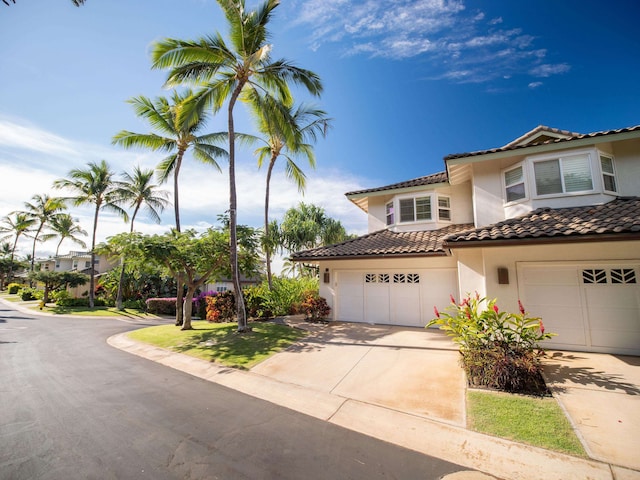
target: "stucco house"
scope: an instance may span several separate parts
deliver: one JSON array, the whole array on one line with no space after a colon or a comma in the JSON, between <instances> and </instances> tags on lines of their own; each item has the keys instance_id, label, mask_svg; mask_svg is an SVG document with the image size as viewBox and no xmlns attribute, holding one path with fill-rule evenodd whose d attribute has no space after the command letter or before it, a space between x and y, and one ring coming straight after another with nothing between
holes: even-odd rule
<instances>
[{"instance_id":1,"label":"stucco house","mask_svg":"<svg viewBox=\"0 0 640 480\"><path fill-rule=\"evenodd\" d=\"M583 134L540 126L499 148L445 156L445 171L399 183L347 193L347 198L368 215L368 234L343 243L295 253L291 259L320 266L320 293L331 304L333 320L416 326L423 326L434 316L433 307L443 310L449 303L449 297L475 293L497 299L502 310L517 311L519 298L529 313L543 318L547 330L559 334L545 344L549 348L640 355L640 126Z\"/></svg>"},{"instance_id":2,"label":"stucco house","mask_svg":"<svg viewBox=\"0 0 640 480\"><path fill-rule=\"evenodd\" d=\"M67 254L54 256L46 259L39 260L41 270L46 271L55 271L60 272L69 271L90 274L91 270L91 253L83 251L71 251ZM110 260L108 256L104 255L95 255L94 271L96 278L117 266L119 262ZM70 295L74 297L80 297L87 294L89 284L68 289Z\"/></svg>"}]
</instances>

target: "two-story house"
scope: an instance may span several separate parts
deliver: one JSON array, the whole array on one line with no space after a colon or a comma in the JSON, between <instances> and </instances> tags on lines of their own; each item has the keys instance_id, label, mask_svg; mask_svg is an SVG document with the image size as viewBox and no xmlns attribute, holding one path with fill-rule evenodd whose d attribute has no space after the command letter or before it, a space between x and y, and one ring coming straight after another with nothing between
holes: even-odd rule
<instances>
[{"instance_id":1,"label":"two-story house","mask_svg":"<svg viewBox=\"0 0 640 480\"><path fill-rule=\"evenodd\" d=\"M540 126L500 148L445 156L445 171L399 183L345 194L354 204L367 213L369 234L340 244L298 252L291 257L296 261L316 263L320 269L320 293L331 304L333 320L416 326L423 326L434 317L434 306L441 310L448 306L451 293L457 299L469 293L498 299L499 308L517 312L519 299L531 315L542 317L548 331L559 334L547 343L548 347L640 355L640 127L581 134Z\"/></svg>"}]
</instances>

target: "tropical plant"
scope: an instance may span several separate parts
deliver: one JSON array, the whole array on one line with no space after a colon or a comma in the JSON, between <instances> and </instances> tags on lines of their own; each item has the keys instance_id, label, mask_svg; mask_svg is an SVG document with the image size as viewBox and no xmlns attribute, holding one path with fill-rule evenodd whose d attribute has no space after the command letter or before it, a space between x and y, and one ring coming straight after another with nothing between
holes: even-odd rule
<instances>
[{"instance_id":1,"label":"tropical plant","mask_svg":"<svg viewBox=\"0 0 640 480\"><path fill-rule=\"evenodd\" d=\"M519 314L499 310L496 299L488 300L477 295L468 295L458 304L452 295L451 304L443 313L434 307L435 318L428 323L427 327L437 325L460 346L461 362L471 385L487 387L513 392L530 393L545 393L546 389L541 374L542 368L539 358L542 353L539 343L555 335L546 331L541 319L527 314L521 302L518 302Z\"/></svg>"},{"instance_id":2,"label":"tropical plant","mask_svg":"<svg viewBox=\"0 0 640 480\"><path fill-rule=\"evenodd\" d=\"M54 238L59 237L60 239L56 247L55 257L57 257L59 253L59 249L62 243L65 239L69 239L83 248L86 248L86 243L77 236L80 235L87 236L87 232L79 225L78 220L73 218L70 214L62 213L64 214L59 214L53 217L50 225Z\"/></svg>"},{"instance_id":3,"label":"tropical plant","mask_svg":"<svg viewBox=\"0 0 640 480\"><path fill-rule=\"evenodd\" d=\"M65 201L69 201L78 206L93 204L94 208L91 250L91 261L89 295L88 304L90 308L94 308L95 290L95 255L96 237L99 214L102 209L112 211L128 220L128 213L118 205L119 199L116 194L114 178L114 173L104 159L99 163L90 162L85 169L73 169L68 174L69 178L58 179L54 183L54 188L67 190L76 195L64 198Z\"/></svg>"},{"instance_id":4,"label":"tropical plant","mask_svg":"<svg viewBox=\"0 0 640 480\"><path fill-rule=\"evenodd\" d=\"M22 212L14 212L13 217L9 216L5 216L0 224L0 236L0 241L2 241L13 237L14 239L10 254L10 262L8 276L8 280L11 281L13 276L13 271L15 252L19 238L22 236L29 237L36 220L27 214Z\"/></svg>"},{"instance_id":5,"label":"tropical plant","mask_svg":"<svg viewBox=\"0 0 640 480\"><path fill-rule=\"evenodd\" d=\"M37 194L32 197L32 203L25 202L26 211L21 212L26 214L34 220L34 226L37 222L37 227L33 236L33 244L30 265L30 269L33 273L34 268L36 245L38 241L46 240L54 237L54 234L47 234L39 237L45 227L51 225L58 214L65 209L65 205L62 199L51 197L47 194Z\"/></svg>"},{"instance_id":6,"label":"tropical plant","mask_svg":"<svg viewBox=\"0 0 640 480\"><path fill-rule=\"evenodd\" d=\"M325 112L305 104L300 105L296 108L285 105L269 95L258 95L256 91L251 91L252 95L249 100L254 118L257 124L261 137L245 136L240 137L251 143L260 142L265 144L255 151L258 161L258 166L262 167L267 161L267 168L264 211L264 234L263 249L265 253L268 285L272 289L271 257L275 249L270 233L269 212L270 186L271 176L277 160L282 157L286 160L285 169L285 175L295 182L300 192L304 191L306 184L306 176L295 160L298 156L305 158L311 167L315 169L315 156L310 141L315 142L318 135L325 135L330 123Z\"/></svg>"},{"instance_id":7,"label":"tropical plant","mask_svg":"<svg viewBox=\"0 0 640 480\"><path fill-rule=\"evenodd\" d=\"M168 204L168 192L158 189L158 185L152 182L154 173L152 169L146 170L141 170L139 166L135 166L132 175L125 171L122 175L123 181L117 182L114 193L121 203L126 204L134 210L130 218L130 232L134 232L134 221L142 206L151 219L157 223L161 221L160 214ZM120 279L118 283L118 289L116 297L116 306L119 310L123 310L123 301L122 286L125 273L125 259L124 255L120 257L121 266Z\"/></svg>"},{"instance_id":8,"label":"tropical plant","mask_svg":"<svg viewBox=\"0 0 640 480\"><path fill-rule=\"evenodd\" d=\"M173 174L174 208L176 229L179 233L181 229L179 206L179 191L178 178L185 153L190 149L197 160L211 165L219 171L221 170L215 158L224 158L228 153L216 145L225 137L221 134L211 134L197 135L205 126L208 116L207 111L203 107L193 113L187 118L181 114L186 102L193 97L193 92L187 88L181 93L174 91L170 99L162 97L157 98L153 101L146 97L142 96L131 98L128 102L133 105L136 115L145 119L157 133L141 134L123 130L113 137L113 143L126 148L139 148L169 152L168 156L162 160L157 169L160 180L164 183Z\"/></svg>"},{"instance_id":9,"label":"tropical plant","mask_svg":"<svg viewBox=\"0 0 640 480\"><path fill-rule=\"evenodd\" d=\"M182 113L187 119L201 111L202 106L212 106L217 110L227 100L229 154L230 218L230 259L234 288L236 292L238 332L248 331L247 318L239 277L237 225L237 199L235 165L235 132L233 112L237 101L244 90L270 91L285 105L293 104L288 83L292 82L303 87L313 95L319 95L322 90L321 81L315 73L300 68L285 60L272 61L270 54L272 47L267 41L269 34L267 27L274 10L279 4L279 0L267 0L254 9L246 11L244 0L217 0L226 17L229 30L229 45L219 33L192 41L166 39L156 43L152 51L153 68L170 69L167 81L168 85L181 85L186 82L192 82L202 86L196 97Z\"/></svg>"}]
</instances>

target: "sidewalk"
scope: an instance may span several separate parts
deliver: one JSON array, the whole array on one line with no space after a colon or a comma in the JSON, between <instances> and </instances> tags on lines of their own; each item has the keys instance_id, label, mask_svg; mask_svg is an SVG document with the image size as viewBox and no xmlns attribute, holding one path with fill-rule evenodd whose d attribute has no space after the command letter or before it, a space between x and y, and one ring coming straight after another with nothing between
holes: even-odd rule
<instances>
[{"instance_id":1,"label":"sidewalk","mask_svg":"<svg viewBox=\"0 0 640 480\"><path fill-rule=\"evenodd\" d=\"M604 461L588 460L521 444L467 430L464 415L464 384L454 376L441 383L443 377L435 376L439 369L456 365L455 350L435 331L412 337L407 330L394 327L345 324L332 324L330 328L319 325L299 324L301 328L312 329L312 335L248 371L236 370L155 347L136 343L123 334L112 337L107 341L115 347L204 379L364 434L504 479L565 480L569 479L622 480L640 479L640 472ZM432 372L432 381L417 392L415 386L406 381L417 368ZM388 380L395 372L406 372L410 376L396 381L393 388L382 391L375 388L374 378L384 377ZM477 473L468 472L454 478L478 478ZM415 403L415 393L430 396ZM353 378L369 376L356 384Z\"/></svg>"}]
</instances>

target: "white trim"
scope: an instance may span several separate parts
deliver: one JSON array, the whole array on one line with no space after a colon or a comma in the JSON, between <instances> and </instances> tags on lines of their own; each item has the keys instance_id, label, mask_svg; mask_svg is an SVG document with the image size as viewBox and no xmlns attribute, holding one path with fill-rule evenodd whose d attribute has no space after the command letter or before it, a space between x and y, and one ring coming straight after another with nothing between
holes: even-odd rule
<instances>
[{"instance_id":1,"label":"white trim","mask_svg":"<svg viewBox=\"0 0 640 480\"><path fill-rule=\"evenodd\" d=\"M532 193L531 197L537 199L543 199L587 195L601 192L596 189L596 183L594 177L594 165L593 167L595 149L584 149L562 153L564 154L554 153L529 157L525 159L528 165L530 179L529 184ZM583 190L575 192L567 192L563 173L562 160L580 156L586 156L588 160L589 169L591 177L592 188L588 190ZM536 179L534 165L540 162L551 161L558 160L560 171L560 179L562 187L562 192L546 194L537 194Z\"/></svg>"}]
</instances>

